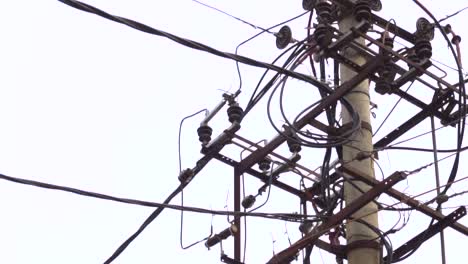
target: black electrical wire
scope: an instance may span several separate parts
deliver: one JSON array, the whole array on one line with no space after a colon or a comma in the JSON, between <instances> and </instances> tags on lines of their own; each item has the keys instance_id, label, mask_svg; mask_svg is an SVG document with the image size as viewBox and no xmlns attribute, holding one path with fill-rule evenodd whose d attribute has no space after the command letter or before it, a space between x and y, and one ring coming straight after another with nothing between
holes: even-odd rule
<instances>
[{"instance_id":1,"label":"black electrical wire","mask_svg":"<svg viewBox=\"0 0 468 264\"><path fill-rule=\"evenodd\" d=\"M274 84L281 74L277 73L265 86L257 95L257 92L262 82L269 70L268 68L262 76L259 81L251 97L244 110L244 115L245 117L249 111L255 106ZM295 49L285 62L282 67L286 67L298 54L304 50L303 44L305 41L303 40L293 45L280 54L271 64L274 64L283 56L292 50Z\"/></svg>"},{"instance_id":2,"label":"black electrical wire","mask_svg":"<svg viewBox=\"0 0 468 264\"><path fill-rule=\"evenodd\" d=\"M247 217L244 217L244 226L243 230L244 234L244 242L242 262L245 263L246 254L247 246ZM245 178L243 173L241 174L242 192L242 199L245 199ZM243 158L243 152L251 148L252 146L257 145L264 141L266 142L266 140L261 140L259 141L245 149L240 152L240 159L242 162ZM243 208L243 211L246 212L246 208Z\"/></svg>"},{"instance_id":3,"label":"black electrical wire","mask_svg":"<svg viewBox=\"0 0 468 264\"><path fill-rule=\"evenodd\" d=\"M375 239L380 238L381 243L385 246L387 252L387 256L384 261L381 262L384 263L392 263L393 247L391 242L387 235L380 229L361 219L357 219L351 218L353 220L359 223L364 225L374 232L378 237Z\"/></svg>"},{"instance_id":4,"label":"black electrical wire","mask_svg":"<svg viewBox=\"0 0 468 264\"><path fill-rule=\"evenodd\" d=\"M190 171L191 177L187 179L182 179L181 184L177 188L177 189L172 192L164 202L164 204L167 204L189 184L195 175L199 173L207 164L212 158L214 153L217 153L224 145L220 145L218 148L214 148L207 153L202 158L198 160L194 169ZM123 242L105 263L105 264L109 264L118 257L139 234L163 211L165 207L159 207L147 218L134 234L131 235L127 240Z\"/></svg>"},{"instance_id":5,"label":"black electrical wire","mask_svg":"<svg viewBox=\"0 0 468 264\"><path fill-rule=\"evenodd\" d=\"M181 149L181 140L182 126L184 121L197 115L203 112L207 115L208 111L207 109L203 109L201 110L196 112L188 116L184 117L181 121L179 125L178 138L178 158L179 172L183 171L182 170L182 166Z\"/></svg>"},{"instance_id":6,"label":"black electrical wire","mask_svg":"<svg viewBox=\"0 0 468 264\"><path fill-rule=\"evenodd\" d=\"M143 223L137 230L137 231L124 241L115 251L104 263L104 264L108 264L113 262L130 244L133 240L137 238L152 221L158 217L160 213L164 210L165 207L160 207L155 210L155 211L151 213L148 217ZM163 204L169 204L171 200L181 192L185 186L182 184L171 193L164 201Z\"/></svg>"},{"instance_id":7,"label":"black electrical wire","mask_svg":"<svg viewBox=\"0 0 468 264\"><path fill-rule=\"evenodd\" d=\"M352 106L346 98L341 98L340 100L342 104L351 114L353 122L352 128L343 135L341 136L344 140L337 142L330 142L322 143L312 142L308 140L301 138L295 138L288 135L279 129L274 123L270 111L272 98L277 90L278 86L282 84L286 81L286 77L284 77L279 84L275 87L270 95L267 105L267 115L270 122L273 128L281 135L289 140L300 144L304 146L316 148L325 148L330 146L333 147L341 145L349 140L347 137L359 129L360 125L360 120L359 116ZM302 111L298 114L292 124L287 120L283 120L290 126L288 127L292 129L298 134L311 138L315 140L323 140L327 141L327 138L323 136L323 138L312 137L308 136L305 132L296 129L294 125L300 117L307 111L320 103L324 99L322 99L307 107Z\"/></svg>"},{"instance_id":8,"label":"black electrical wire","mask_svg":"<svg viewBox=\"0 0 468 264\"><path fill-rule=\"evenodd\" d=\"M333 211L336 206L331 202L330 183L330 176L329 174L330 170L329 166L331 161L332 149L330 146L325 149L325 153L322 165L321 175L323 184L321 186L322 195L327 206L325 213L331 215ZM333 104L332 106L326 109L326 115L328 123L330 127L334 127L336 120L335 116L336 114L336 104ZM325 81L326 77L325 64L325 59L321 58L320 63L320 77L321 81ZM337 79L339 75L339 65L335 60L333 69L334 71L334 83L337 88L337 83L338 85ZM320 93L323 99L327 95ZM334 147L338 148L341 147L341 143Z\"/></svg>"},{"instance_id":9,"label":"black electrical wire","mask_svg":"<svg viewBox=\"0 0 468 264\"><path fill-rule=\"evenodd\" d=\"M375 151L379 151L389 149L398 149L395 146L418 138L424 136L433 132L432 130L425 132L412 137L398 142L391 145L380 148L375 150ZM465 112L465 114L458 118L454 120L435 129L435 131L439 130L459 122L462 119L466 118L467 114ZM457 149L453 150L455 151L448 150L445 152L456 152L459 150ZM431 149L430 148L430 152L432 152L435 150ZM407 148L408 147L402 147L403 150ZM410 150L412 149L407 149ZM428 149L423 149L426 150Z\"/></svg>"},{"instance_id":10,"label":"black electrical wire","mask_svg":"<svg viewBox=\"0 0 468 264\"><path fill-rule=\"evenodd\" d=\"M379 126L373 134L373 136L375 136L383 126L395 109L403 98L404 97L400 97L394 105L390 111ZM405 91L405 93L409 91L410 87L411 88L415 81L413 80Z\"/></svg>"},{"instance_id":11,"label":"black electrical wire","mask_svg":"<svg viewBox=\"0 0 468 264\"><path fill-rule=\"evenodd\" d=\"M237 45L236 49L235 50L235 54L238 55L238 50L241 46L250 41L254 39L262 34L266 32L271 33L269 30L270 30L277 27L292 21L301 17L309 12L310 11L307 11L297 16L280 23L274 25L266 29L265 29L258 27L262 31L256 34L244 41ZM241 90L242 86L242 79L240 70L239 63L240 62L236 61L236 67L239 79L239 90ZM255 94L255 91L254 94L252 96Z\"/></svg>"},{"instance_id":12,"label":"black electrical wire","mask_svg":"<svg viewBox=\"0 0 468 264\"><path fill-rule=\"evenodd\" d=\"M464 192L455 193L451 195L449 195L445 198L450 199L454 197L463 195L468 193L468 191L462 191ZM436 196L432 199L424 203L426 205L428 205L438 200L436 199L441 196L438 195Z\"/></svg>"},{"instance_id":13,"label":"black electrical wire","mask_svg":"<svg viewBox=\"0 0 468 264\"><path fill-rule=\"evenodd\" d=\"M343 106L351 113L353 126L345 133L339 136L326 136L322 135L312 136L316 134L308 132L304 132L295 128L294 125L289 122L284 112L283 103L283 96L287 77L284 77L280 92L280 110L283 118L290 128L294 130L295 133L307 138L314 140L317 142L322 141L328 142L324 144L317 144L303 139L299 140L292 138L289 139L305 146L316 147L341 147L341 145L349 141L349 136L359 129L360 125L360 121L359 116L346 98L341 98L340 100ZM334 126L336 121L335 117L336 113L336 103L325 110L329 125ZM326 89L318 89L323 100L327 95L332 93L334 90L326 86ZM300 116L301 116L307 111L322 101L319 101L306 108L298 114L293 123L296 123ZM277 131L281 133L274 125L272 121L269 109L271 104L271 99L277 88L275 88L270 96L270 100L268 106L268 114L270 122ZM321 60L320 74L320 78L324 79L326 74L324 60ZM339 84L338 75L338 65L335 65L334 69L335 77L335 84ZM342 139L339 141L329 141L333 138ZM298 66L297 61L293 64L292 69ZM313 45L310 49L314 49Z\"/></svg>"},{"instance_id":14,"label":"black electrical wire","mask_svg":"<svg viewBox=\"0 0 468 264\"><path fill-rule=\"evenodd\" d=\"M467 7L465 7L450 15L448 15L444 18L437 21L440 23L452 17L457 15L463 11L467 9L468 9L468 5Z\"/></svg>"},{"instance_id":15,"label":"black electrical wire","mask_svg":"<svg viewBox=\"0 0 468 264\"><path fill-rule=\"evenodd\" d=\"M267 197L263 203L255 208L254 208L248 211L250 212L248 213L253 212L261 208L266 205L269 200L270 196L272 183L275 176L275 175L271 174L273 173L273 164L275 163L272 163L270 171L269 179L268 184L268 188ZM260 194L260 191L259 192Z\"/></svg>"},{"instance_id":16,"label":"black electrical wire","mask_svg":"<svg viewBox=\"0 0 468 264\"><path fill-rule=\"evenodd\" d=\"M272 98L277 90L279 85L282 85L282 88L280 90L280 110L284 120L289 126L291 128L297 133L302 135L308 137L308 135L301 131L294 128L294 126L288 121L283 109L282 100L282 96L284 92L284 88L287 77L285 76L275 87L270 95L267 105L267 112L270 123L277 132L285 137L289 140L296 142L305 146L314 147L326 147L325 144L318 144L314 142L307 141L303 139L299 141L297 138L293 138L287 135L276 127L272 119L270 111ZM299 116L306 111L318 103L315 103L302 111L298 116ZM325 86L328 89L320 89L325 92L331 93L331 89ZM293 69L298 66L297 62L294 62L292 68ZM320 140L322 138L314 138L309 136L309 138L312 138L316 140ZM307 49L304 53L307 53Z\"/></svg>"},{"instance_id":17,"label":"black electrical wire","mask_svg":"<svg viewBox=\"0 0 468 264\"><path fill-rule=\"evenodd\" d=\"M347 133L338 137L343 140L337 141L331 141L333 137L322 135L313 136L315 134L308 132L304 132L295 128L293 124L289 121L285 113L283 105L283 100L286 81L288 77L284 77L281 84L279 106L282 117L285 123L290 127L298 134L304 137L318 141L326 141L328 145L333 146L338 146L348 141L348 137L357 130L359 126L355 123L354 129L350 129ZM331 108L325 109L329 123L334 124L336 120L332 117L333 109L333 105ZM299 140L307 146L314 146L315 144L305 140ZM310 106L300 113L294 121L294 123L297 121L298 117L302 115L306 110L310 109ZM326 97L326 93L320 90L321 91L322 99ZM273 96L277 89L277 86L272 92L270 98ZM271 100L270 100L268 106L268 113L270 110ZM354 121L358 121L355 118ZM297 140L293 140L295 141L300 142ZM344 102L346 100L343 98ZM272 120L270 118L270 123ZM273 127L275 125L272 123ZM323 67L322 66L321 71Z\"/></svg>"},{"instance_id":18,"label":"black electrical wire","mask_svg":"<svg viewBox=\"0 0 468 264\"><path fill-rule=\"evenodd\" d=\"M395 146L391 146L385 149L388 150L404 150L411 151L428 152L432 152L435 150L431 149L423 148L410 147L406 147L402 146L402 147ZM445 153L462 152L467 150L468 148L468 146L464 146L459 149L437 149L436 151L439 153Z\"/></svg>"},{"instance_id":19,"label":"black electrical wire","mask_svg":"<svg viewBox=\"0 0 468 264\"><path fill-rule=\"evenodd\" d=\"M181 140L182 126L184 122L184 121L197 115L203 112L205 112L206 115L208 111L207 109L203 109L183 118L180 123L179 125L178 140L178 153L179 169L179 173L183 172L182 171L182 167L181 148ZM189 246L185 247L183 244L183 229L184 213L184 209L180 210L181 215L180 220L180 232L179 237L180 247L185 250L204 241L208 239L212 234L211 234L205 238L195 242L191 243ZM182 189L181 194L181 206L183 209L184 205L184 193Z\"/></svg>"},{"instance_id":20,"label":"black electrical wire","mask_svg":"<svg viewBox=\"0 0 468 264\"><path fill-rule=\"evenodd\" d=\"M196 0L192 0L192 1L209 8L221 13L239 21L252 27L256 29L260 29L265 32L267 32L271 34L273 34L275 33L268 31L272 28L266 29L265 29L259 26L257 26L249 22L238 17L232 15L224 11L217 8L204 3Z\"/></svg>"},{"instance_id":21,"label":"black electrical wire","mask_svg":"<svg viewBox=\"0 0 468 264\"><path fill-rule=\"evenodd\" d=\"M304 74L289 71L289 70L270 64L262 62L246 57L225 52L220 51L204 44L187 39L179 37L170 33L159 30L133 20L117 16L112 15L90 5L74 0L58 0L58 1L80 10L100 16L107 19L130 27L146 33L167 38L184 46L194 49L207 52L214 55L225 58L237 61L251 66L269 69L315 85L320 86L321 84L312 78Z\"/></svg>"},{"instance_id":22,"label":"black electrical wire","mask_svg":"<svg viewBox=\"0 0 468 264\"><path fill-rule=\"evenodd\" d=\"M30 186L53 190L61 191L76 194L82 196L94 198L127 204L156 208L165 208L175 210L182 210L195 213L215 215L226 216L226 215L244 217L244 216L255 217L292 222L301 222L305 218L312 218L308 215L302 215L295 213L256 213L254 212L250 213L216 210L212 210L201 208L184 206L183 208L179 205L175 205L167 203L159 203L133 199L117 197L99 193L87 191L75 188L58 185L20 178L0 174L0 180L3 180ZM181 188L179 186L176 190Z\"/></svg>"}]
</instances>

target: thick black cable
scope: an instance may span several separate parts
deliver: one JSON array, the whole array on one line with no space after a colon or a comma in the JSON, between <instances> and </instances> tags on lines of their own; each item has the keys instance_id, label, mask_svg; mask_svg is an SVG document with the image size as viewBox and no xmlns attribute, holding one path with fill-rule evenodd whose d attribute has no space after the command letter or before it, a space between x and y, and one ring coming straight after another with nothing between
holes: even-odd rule
<instances>
[{"instance_id":1,"label":"thick black cable","mask_svg":"<svg viewBox=\"0 0 468 264\"><path fill-rule=\"evenodd\" d=\"M331 203L331 196L329 171L330 171L329 167L331 159L332 151L332 147L327 147L325 150L324 158L323 158L321 174L322 179L321 190L322 196L324 199L326 205L325 214L329 215L333 214L333 211L336 205ZM336 119L334 114L336 107L336 103L326 109L325 108L327 120L330 127L334 127ZM326 80L326 76L325 59L321 57L320 62L320 80L325 83ZM339 70L339 64L336 64L336 61L334 61L334 73L336 74L336 71ZM322 99L326 97L326 94L320 93ZM338 144L334 147L341 147L342 144ZM337 75L335 75L335 80L334 84L336 84Z\"/></svg>"},{"instance_id":2,"label":"thick black cable","mask_svg":"<svg viewBox=\"0 0 468 264\"><path fill-rule=\"evenodd\" d=\"M353 125L352 129L348 130L345 135L341 135L345 140L339 142L329 143L321 143L313 142L306 140L302 138L296 138L288 136L288 135L280 130L274 123L270 112L271 104L272 99L279 86L282 85L280 96L280 109L284 120L288 125L292 129L297 133L305 137L313 139L317 141L323 140L328 141L325 135L320 138L312 137L307 133L295 128L295 126L289 122L284 112L282 104L282 99L284 91L285 82L287 81L287 76L282 78L281 82L276 85L269 97L267 104L267 113L270 123L276 131L284 137L291 141L296 142L304 146L322 148L320 147L336 146L340 145L348 141L347 137L353 133L359 128L360 124L359 117L354 109L345 97L340 100L345 108L350 112L353 118ZM319 90L324 96L333 92L333 89L325 85L322 90L319 86ZM296 124L297 119L301 116L307 111L321 101L319 101L306 108L298 115L294 121ZM293 70L299 65L297 61L293 63L292 68ZM307 54L308 51L314 47L310 47L309 50L305 50L302 54ZM284 65L287 67L287 64Z\"/></svg>"},{"instance_id":3,"label":"thick black cable","mask_svg":"<svg viewBox=\"0 0 468 264\"><path fill-rule=\"evenodd\" d=\"M340 100L343 107L347 109L352 117L352 128L347 130L345 133L338 136L326 136L320 135L313 137L314 134L309 132L304 132L298 129L296 129L294 125L301 116L307 111L316 105L321 102L321 100L311 105L303 110L297 115L292 124L288 120L284 113L283 106L283 96L285 84L284 82L280 90L280 110L283 118L290 128L292 128L297 134L307 138L315 140L316 142L325 141L328 143L320 144L316 144L300 138L304 146L317 147L335 147L339 148L343 144L349 142L349 137L360 128L360 120L359 116L350 103L344 96ZM334 126L336 121L335 117L336 113L336 103L325 110L328 122L330 126ZM334 92L335 91L326 85L327 89L318 89L323 101L325 97ZM320 67L320 78L322 82L326 78L325 65L324 60L321 60ZM334 83L335 85L339 83L337 79L339 67L334 67L335 78ZM270 97L272 97L276 90L275 88ZM270 114L269 116L270 123L272 121ZM300 143L298 140L292 139L292 140ZM336 141L331 141L332 137ZM296 66L295 64L292 69ZM287 79L286 76L284 81Z\"/></svg>"},{"instance_id":4,"label":"thick black cable","mask_svg":"<svg viewBox=\"0 0 468 264\"><path fill-rule=\"evenodd\" d=\"M325 135L316 134L308 132L304 132L299 129L296 129L293 124L297 121L298 117L302 115L309 107L302 111L294 121L294 123L291 123L285 113L283 105L284 92L287 79L285 76L281 85L279 99L279 104L280 112L285 123L297 134L303 136L298 139L294 139L293 141L296 141L301 144L301 143L305 146L312 146L319 145L319 143L312 143L308 141L301 138L303 137L317 141L315 142L325 141L328 146L340 146L348 141L348 137L357 130L359 126L357 123L353 123L354 125L352 129L350 129L344 134L337 137ZM325 109L327 117L328 122L333 126L335 122L334 114L334 105L329 108ZM323 99L329 94L324 91L320 90L319 91ZM270 97L271 98L278 88L276 86L273 91ZM325 68L321 66L321 76L325 74L322 69ZM298 65L296 60L294 64L292 69ZM267 112L271 111L270 110L270 104L268 104ZM276 126L272 123L272 119L269 119L273 126ZM354 118L353 121L357 122L356 118ZM307 49L304 54L307 54ZM343 98L344 102L347 100ZM353 117L357 117L354 114ZM334 139L335 141L330 140Z\"/></svg>"},{"instance_id":5,"label":"thick black cable","mask_svg":"<svg viewBox=\"0 0 468 264\"><path fill-rule=\"evenodd\" d=\"M195 168L191 172L192 176L190 178L182 180L180 185L168 196L164 202L164 204L169 204L170 201L181 192L182 192L185 187L190 183L194 176L200 172L207 164L212 158L213 153L217 153L220 149L213 149L203 157L197 161ZM125 241L124 241L104 264L109 264L118 257L139 234L163 211L165 207L159 207L147 218L134 234L133 234ZM224 146L220 146L221 149Z\"/></svg>"},{"instance_id":6,"label":"thick black cable","mask_svg":"<svg viewBox=\"0 0 468 264\"><path fill-rule=\"evenodd\" d=\"M108 264L113 262L130 244L134 239L138 237L153 220L156 219L165 208L166 207L159 207L153 212L152 212L139 228L138 227L137 231L124 241L115 251L104 263L104 264ZM184 184L180 184L164 201L163 204L169 204L171 200L181 192L185 186Z\"/></svg>"},{"instance_id":7,"label":"thick black cable","mask_svg":"<svg viewBox=\"0 0 468 264\"><path fill-rule=\"evenodd\" d=\"M173 210L182 210L195 213L215 215L226 216L226 215L244 217L244 216L255 217L277 220L295 222L301 222L304 218L309 218L312 216L306 215L302 215L295 213L249 213L219 210L212 210L201 208L184 206L183 208L179 205L175 205L167 203L159 203L119 197L83 190L75 188L58 185L20 178L0 174L0 180L2 180L40 188L61 191L76 194L82 196L94 198L121 203L154 208L165 208Z\"/></svg>"},{"instance_id":8,"label":"thick black cable","mask_svg":"<svg viewBox=\"0 0 468 264\"><path fill-rule=\"evenodd\" d=\"M341 145L349 140L347 137L359 129L360 125L360 120L359 116L350 103L345 97L341 98L340 101L345 108L349 111L351 115L353 120L353 124L352 128L345 132L345 134L340 136L345 140L339 141L341 142L323 143L311 142L311 141L300 138L291 137L282 131L275 125L270 111L272 99L280 83L273 90L269 97L267 104L267 115L270 123L275 130L281 135L287 139L300 144L307 147L318 148L322 148L333 147ZM298 119L310 109L319 104L323 99L322 99L307 107L299 113L292 123L286 119L284 120L292 130L298 134L302 135L307 137L306 133L296 128L294 124L296 123ZM327 138L313 138L311 139L320 140L327 140ZM285 76L281 82L285 82L286 78Z\"/></svg>"},{"instance_id":9,"label":"thick black cable","mask_svg":"<svg viewBox=\"0 0 468 264\"><path fill-rule=\"evenodd\" d=\"M167 32L159 30L133 20L121 17L112 15L90 5L74 0L57 0L60 2L80 10L100 16L107 19L130 27L146 33L167 38L184 46L209 53L221 57L237 61L251 66L269 69L277 72L312 84L316 86L322 86L321 83L306 75L301 73L289 71L289 70L270 64L242 56L220 51L204 44L177 36Z\"/></svg>"},{"instance_id":10,"label":"thick black cable","mask_svg":"<svg viewBox=\"0 0 468 264\"><path fill-rule=\"evenodd\" d=\"M281 74L279 73L275 74L273 78L267 83L261 91L257 95L257 92L261 84L269 70L267 68L263 74L254 90L250 99L245 108L244 113L244 118L250 110L255 106L274 84ZM273 64L277 62L280 58L292 50L295 49L289 57L288 57L283 65L285 68L304 48L303 44L304 40L293 45L280 54L272 63Z\"/></svg>"}]
</instances>

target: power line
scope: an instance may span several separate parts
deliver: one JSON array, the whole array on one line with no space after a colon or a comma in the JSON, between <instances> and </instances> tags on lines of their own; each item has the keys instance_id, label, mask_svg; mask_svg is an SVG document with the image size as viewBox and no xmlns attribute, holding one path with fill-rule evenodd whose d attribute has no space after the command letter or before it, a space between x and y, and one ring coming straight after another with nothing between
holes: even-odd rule
<instances>
[{"instance_id":1,"label":"power line","mask_svg":"<svg viewBox=\"0 0 468 264\"><path fill-rule=\"evenodd\" d=\"M130 244L133 240L137 238L152 221L157 218L164 209L165 207L160 206L153 212L152 212L139 228L138 228L136 232L134 233L118 247L115 251L104 263L104 264L108 264L113 262ZM167 197L163 203L165 205L169 204L172 199L176 196L178 195L178 193L182 191L186 184L181 184Z\"/></svg>"},{"instance_id":2,"label":"power line","mask_svg":"<svg viewBox=\"0 0 468 264\"><path fill-rule=\"evenodd\" d=\"M308 217L310 218L310 216L293 213L273 213L239 212L220 210L213 210L202 208L176 205L165 203L160 203L119 197L93 192L70 187L58 185L31 180L9 176L0 173L0 179L7 181L35 187L66 192L76 194L82 196L100 199L109 201L154 208L165 208L178 211L183 210L188 212L224 216L256 217L284 221L297 222L301 220L301 218Z\"/></svg>"},{"instance_id":3,"label":"power line","mask_svg":"<svg viewBox=\"0 0 468 264\"><path fill-rule=\"evenodd\" d=\"M454 13L450 15L447 15L445 18L441 19L438 21L439 23L444 21L452 17L457 15L463 11L467 9L468 9L468 5L467 7L465 7Z\"/></svg>"},{"instance_id":4,"label":"power line","mask_svg":"<svg viewBox=\"0 0 468 264\"><path fill-rule=\"evenodd\" d=\"M321 87L323 85L314 79L304 74L292 71L270 64L239 55L220 51L204 44L177 36L167 32L159 30L133 20L121 17L112 15L90 5L74 0L57 0L60 2L80 10L100 16L107 19L130 27L146 33L167 38L184 46L194 49L207 52L214 55L243 63L251 66L269 69L288 76L313 84L313 85Z\"/></svg>"},{"instance_id":5,"label":"power line","mask_svg":"<svg viewBox=\"0 0 468 264\"><path fill-rule=\"evenodd\" d=\"M373 136L375 136L383 126L395 109L401 101L403 98L404 97L400 97L394 105L390 111L379 126L373 134ZM410 88L411 88L415 81L412 81L408 87L405 91L405 93L408 92Z\"/></svg>"},{"instance_id":6,"label":"power line","mask_svg":"<svg viewBox=\"0 0 468 264\"><path fill-rule=\"evenodd\" d=\"M387 149L399 149L397 148L405 149L409 149L410 151L410 148L404 147L394 147L397 145L408 142L426 135L432 133L432 130L425 132L409 138L387 146L377 149L375 151L379 151ZM468 116L468 112L466 114L456 119L437 128L434 130L436 131L444 128L459 122L459 121L464 119ZM438 149L438 152L452 152L461 151L462 147L460 145L460 147L452 151L453 150L445 151L439 151ZM431 152L433 152L433 149L430 149ZM425 149L424 151L428 150L429 149Z\"/></svg>"},{"instance_id":7,"label":"power line","mask_svg":"<svg viewBox=\"0 0 468 264\"><path fill-rule=\"evenodd\" d=\"M200 1L194 0L192 0L192 1L209 8L221 13L239 21L248 25L256 29L260 29L265 32L267 32L271 34L276 34L273 32L268 31L272 28L267 29L261 28L263 27L258 26L240 18L230 14L222 10L204 3Z\"/></svg>"}]
</instances>

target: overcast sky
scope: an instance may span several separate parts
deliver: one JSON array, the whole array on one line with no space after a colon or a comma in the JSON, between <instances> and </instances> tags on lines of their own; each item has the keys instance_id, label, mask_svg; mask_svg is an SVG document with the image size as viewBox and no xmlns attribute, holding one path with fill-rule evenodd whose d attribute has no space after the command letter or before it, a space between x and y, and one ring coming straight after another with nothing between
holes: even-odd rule
<instances>
[{"instance_id":1,"label":"overcast sky","mask_svg":"<svg viewBox=\"0 0 468 264\"><path fill-rule=\"evenodd\" d=\"M12 176L59 184L122 197L161 202L178 186L178 165L177 146L179 122L184 117L204 108L212 109L220 100L224 91L235 91L239 84L234 62L187 48L164 38L149 35L99 17L76 10L57 1L4 1L0 9L1 36L0 48L0 173ZM134 232L153 210L148 208L105 201L0 181L0 263L18 264L35 263L61 264L102 263L130 235ZM189 0L173 1L123 0L85 2L114 14L133 19L179 36L198 41L223 51L233 52L238 44L259 31L252 27ZM209 251L201 244L184 251L179 247L180 213L166 209L128 248L114 263L219 263L220 249L218 245ZM223 210L233 210L232 168L214 161L185 190L186 205ZM276 252L280 251L299 238L298 225L275 220L249 219L246 263L264 263ZM204 1L261 27L267 27L293 17L303 12L301 1L258 0ZM186 214L184 224L184 246L209 235L211 224L217 233L230 225L225 216ZM387 176L397 170L411 170L432 161L432 154L394 151L380 153L379 165ZM416 19L424 15L411 0L384 1L382 16L413 32ZM264 100L246 117L240 134L254 141L271 138L276 134L268 122ZM185 122L182 132L182 168L192 167L201 154L196 132L202 117L198 116ZM317 100L317 93L303 82L291 80L285 102L291 117L307 105ZM279 54L273 36L266 34L241 48L239 53L269 63ZM430 167L396 186L399 190L414 195L435 188L434 168ZM413 211L408 225L399 233L390 237L395 249L427 227L430 218ZM298 200L282 191L272 190L271 197L261 212L299 212ZM446 232L448 263L462 263L465 258L466 237L449 228ZM440 249L438 236L429 241L411 258L401 263L440 263ZM244 87L238 100L244 108L263 71L252 67L241 66ZM403 101L378 135L379 139L419 110ZM423 1L437 18L442 18L468 5L468 1L433 1ZM378 105L373 123L377 128L398 98L390 95L383 96L372 93L372 101ZM447 21L462 38L461 51L464 65L468 65L466 12ZM455 68L455 63L440 33L434 39L434 59ZM439 148L455 148L456 128L445 128L437 132ZM301 164L314 169L321 165L323 151L307 150ZM306 36L307 15L290 24L295 38L302 39ZM224 109L212 123L215 136L229 126ZM397 222L399 214L380 214L381 229L387 230ZM314 249L313 263L335 263L328 253ZM431 137L428 135L403 145L431 148ZM254 193L262 184L256 180L246 177L246 194ZM446 182L453 160L449 159L441 163L441 181ZM403 138L431 130L427 119ZM441 65L449 83L457 83L456 71ZM299 177L288 172L280 179L299 187ZM425 99L430 95L427 88L418 83L412 90ZM447 207L468 204L466 195L449 201ZM468 159L463 152L459 173L460 178L465 177ZM468 190L466 181L454 185L448 194ZM224 153L239 161L239 150L231 147ZM224 251L232 257L232 238L223 243ZM420 199L427 200L435 196L433 192ZM434 68L430 69L440 77L444 74ZM275 115L275 122L281 124L281 116ZM279 152L288 157L288 152L283 148ZM468 225L468 217L459 222ZM172 203L179 204L181 199L175 198ZM455 209L448 209L443 212L447 214ZM377 179L383 176L377 170ZM300 69L307 74L307 67Z\"/></svg>"}]
</instances>

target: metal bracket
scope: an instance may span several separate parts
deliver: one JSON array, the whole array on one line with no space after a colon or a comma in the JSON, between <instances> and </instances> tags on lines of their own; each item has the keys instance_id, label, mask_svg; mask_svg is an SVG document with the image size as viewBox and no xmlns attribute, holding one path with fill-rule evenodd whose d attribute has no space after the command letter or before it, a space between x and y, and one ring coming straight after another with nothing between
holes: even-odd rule
<instances>
[{"instance_id":1,"label":"metal bracket","mask_svg":"<svg viewBox=\"0 0 468 264\"><path fill-rule=\"evenodd\" d=\"M225 254L222 254L221 256L221 260L223 263L232 264L244 264L244 263L233 259L229 257Z\"/></svg>"},{"instance_id":2,"label":"metal bracket","mask_svg":"<svg viewBox=\"0 0 468 264\"><path fill-rule=\"evenodd\" d=\"M404 203L418 211L424 214L440 221L446 217L446 216L424 204L392 188L391 188L386 191L386 194ZM365 183L372 186L376 186L381 183L379 181L369 177L355 169L351 169L347 167L341 167L336 170L344 172ZM462 224L455 222L448 224L454 229L465 235L468 235L468 228Z\"/></svg>"},{"instance_id":3,"label":"metal bracket","mask_svg":"<svg viewBox=\"0 0 468 264\"><path fill-rule=\"evenodd\" d=\"M406 174L401 172L396 172L356 199L339 212L331 217L325 222L315 228L315 232L305 236L286 249L280 252L267 262L267 264L277 264L284 263L301 250L311 244L315 243L316 240L328 230L339 224L356 212L366 204L370 202L400 181L401 180L406 177Z\"/></svg>"}]
</instances>

